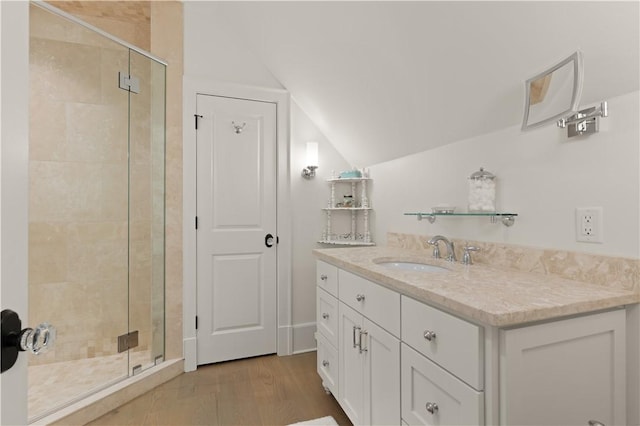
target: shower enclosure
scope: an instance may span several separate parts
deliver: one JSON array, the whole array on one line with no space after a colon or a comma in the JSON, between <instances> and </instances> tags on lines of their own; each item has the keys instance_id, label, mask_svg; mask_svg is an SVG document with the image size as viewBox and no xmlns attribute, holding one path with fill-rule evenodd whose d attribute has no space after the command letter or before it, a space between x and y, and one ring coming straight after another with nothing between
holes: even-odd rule
<instances>
[{"instance_id":1,"label":"shower enclosure","mask_svg":"<svg viewBox=\"0 0 640 426\"><path fill-rule=\"evenodd\" d=\"M163 361L164 357L165 303L164 294L165 104L165 65L144 52L79 22L45 4L31 3L30 8L29 276L29 323L49 322L57 328L57 341L50 352L29 357L29 417L32 421Z\"/></svg>"}]
</instances>

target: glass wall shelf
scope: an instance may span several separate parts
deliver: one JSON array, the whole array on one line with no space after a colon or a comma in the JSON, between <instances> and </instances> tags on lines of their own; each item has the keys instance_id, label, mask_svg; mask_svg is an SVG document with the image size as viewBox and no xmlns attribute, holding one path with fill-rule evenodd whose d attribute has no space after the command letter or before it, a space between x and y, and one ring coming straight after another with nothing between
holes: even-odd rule
<instances>
[{"instance_id":1,"label":"glass wall shelf","mask_svg":"<svg viewBox=\"0 0 640 426\"><path fill-rule=\"evenodd\" d=\"M500 212L480 212L458 213L446 213L411 212L403 214L409 216L417 216L418 221L426 219L433 224L438 216L471 217L489 217L492 223L502 222L502 224L508 227L512 226L515 222L515 218L519 214Z\"/></svg>"}]
</instances>

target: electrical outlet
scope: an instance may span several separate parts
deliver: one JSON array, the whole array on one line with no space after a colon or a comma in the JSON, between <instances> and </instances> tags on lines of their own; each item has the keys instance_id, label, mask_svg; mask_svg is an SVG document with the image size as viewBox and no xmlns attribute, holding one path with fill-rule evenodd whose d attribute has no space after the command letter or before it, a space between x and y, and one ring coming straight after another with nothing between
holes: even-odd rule
<instances>
[{"instance_id":1,"label":"electrical outlet","mask_svg":"<svg viewBox=\"0 0 640 426\"><path fill-rule=\"evenodd\" d=\"M582 242L599 243L603 243L603 228L602 221L603 211L602 207L584 207L580 208L576 208L576 241Z\"/></svg>"}]
</instances>

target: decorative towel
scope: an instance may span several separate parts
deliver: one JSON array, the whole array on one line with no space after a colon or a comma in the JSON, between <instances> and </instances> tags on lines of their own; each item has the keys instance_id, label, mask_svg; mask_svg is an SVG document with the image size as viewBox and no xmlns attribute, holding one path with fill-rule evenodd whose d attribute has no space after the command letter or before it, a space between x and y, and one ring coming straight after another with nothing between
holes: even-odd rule
<instances>
[{"instance_id":1,"label":"decorative towel","mask_svg":"<svg viewBox=\"0 0 640 426\"><path fill-rule=\"evenodd\" d=\"M289 426L291 426L295 425L314 426L338 426L338 424L332 416L329 416L321 418L300 422Z\"/></svg>"}]
</instances>

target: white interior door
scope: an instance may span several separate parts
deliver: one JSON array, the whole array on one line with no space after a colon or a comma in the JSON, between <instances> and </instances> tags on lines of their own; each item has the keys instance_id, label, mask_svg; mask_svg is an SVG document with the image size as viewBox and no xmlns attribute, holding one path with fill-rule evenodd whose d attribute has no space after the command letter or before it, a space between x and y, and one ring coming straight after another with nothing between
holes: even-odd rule
<instances>
[{"instance_id":1,"label":"white interior door","mask_svg":"<svg viewBox=\"0 0 640 426\"><path fill-rule=\"evenodd\" d=\"M197 364L204 364L272 353L277 351L276 304L276 194L276 104L265 102L206 95L197 95L197 304Z\"/></svg>"},{"instance_id":2,"label":"white interior door","mask_svg":"<svg viewBox=\"0 0 640 426\"><path fill-rule=\"evenodd\" d=\"M18 313L22 321L22 328L29 327L27 307L27 255L28 231L27 227L28 179L29 55L29 2L9 2L1 1L0 6L0 37L2 41L2 47L0 55L0 121L1 125L0 150L0 219L1 223L0 236L0 299L2 309L10 309ZM27 423L27 361L29 354L21 353L13 367L0 375L0 425L15 425Z\"/></svg>"}]
</instances>

